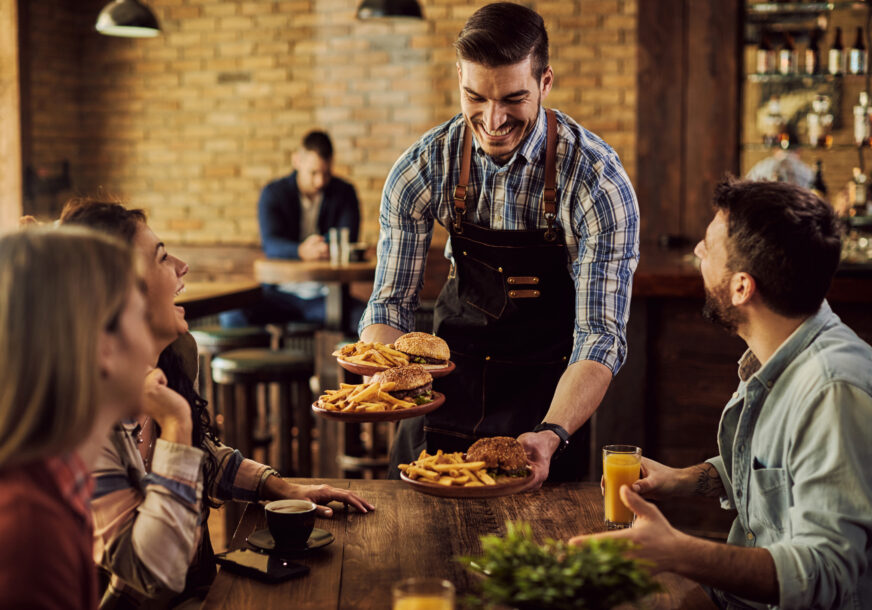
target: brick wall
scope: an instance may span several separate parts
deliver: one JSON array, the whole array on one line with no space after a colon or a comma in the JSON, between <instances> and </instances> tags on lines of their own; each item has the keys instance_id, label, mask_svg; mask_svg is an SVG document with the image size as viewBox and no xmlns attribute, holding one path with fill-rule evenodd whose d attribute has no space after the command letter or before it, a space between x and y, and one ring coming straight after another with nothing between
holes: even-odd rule
<instances>
[{"instance_id":1,"label":"brick wall","mask_svg":"<svg viewBox=\"0 0 872 610\"><path fill-rule=\"evenodd\" d=\"M104 0L65 3L73 14L82 15L76 40L58 43L60 32L33 33L34 46L49 45L55 54L78 58L80 70L49 69L79 76L78 113L66 113L67 99L54 100L51 90L35 90L32 103L35 125L48 120L60 105L67 116L77 116L79 128L67 125L79 149L74 162L75 186L82 192L102 187L148 209L153 227L168 243L257 245L256 199L263 184L290 171L291 156L304 132L317 126L330 132L337 150L336 173L355 182L363 207L364 239L374 241L378 234L377 213L382 185L393 162L423 131L457 114L459 107L452 43L467 17L484 1L421 0L426 21L359 22L353 17L358 0L149 0L164 30L156 39L130 40L99 36L90 29ZM556 83L547 103L565 111L614 146L633 177L635 166L636 47L636 0L542 0L528 3L544 16L549 30Z\"/></svg>"}]
</instances>

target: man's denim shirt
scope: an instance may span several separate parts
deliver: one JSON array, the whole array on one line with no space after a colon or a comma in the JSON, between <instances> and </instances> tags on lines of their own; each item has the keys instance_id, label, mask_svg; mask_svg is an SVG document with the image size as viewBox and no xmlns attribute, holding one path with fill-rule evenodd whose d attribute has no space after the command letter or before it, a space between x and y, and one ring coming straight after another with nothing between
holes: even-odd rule
<instances>
[{"instance_id":1,"label":"man's denim shirt","mask_svg":"<svg viewBox=\"0 0 872 610\"><path fill-rule=\"evenodd\" d=\"M708 461L716 467L726 490L721 500L723 508L738 510L727 543L769 549L775 564L779 585L779 608L872 608L872 398L872 349L843 324L824 300L820 310L797 329L762 367L749 349L739 362L740 385L722 414L718 435L720 455ZM715 590L715 598L726 608L763 607Z\"/></svg>"}]
</instances>

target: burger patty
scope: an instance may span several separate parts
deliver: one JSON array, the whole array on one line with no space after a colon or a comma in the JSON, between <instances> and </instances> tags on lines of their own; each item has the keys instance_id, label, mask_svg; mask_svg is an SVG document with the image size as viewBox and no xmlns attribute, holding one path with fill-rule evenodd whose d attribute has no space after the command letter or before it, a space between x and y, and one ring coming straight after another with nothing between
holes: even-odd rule
<instances>
[{"instance_id":1,"label":"burger patty","mask_svg":"<svg viewBox=\"0 0 872 610\"><path fill-rule=\"evenodd\" d=\"M516 439L509 437L492 437L480 439L471 445L465 454L468 461L484 461L487 469L497 469L504 472L513 474L527 469L527 459L526 452Z\"/></svg>"},{"instance_id":2,"label":"burger patty","mask_svg":"<svg viewBox=\"0 0 872 610\"><path fill-rule=\"evenodd\" d=\"M416 397L426 395L432 391L432 382L419 387L407 390L398 390L387 392L391 395L398 399L404 400L413 399Z\"/></svg>"},{"instance_id":3,"label":"burger patty","mask_svg":"<svg viewBox=\"0 0 872 610\"><path fill-rule=\"evenodd\" d=\"M423 364L438 364L443 365L447 364L447 361L418 355L407 354L409 358L410 363Z\"/></svg>"}]
</instances>

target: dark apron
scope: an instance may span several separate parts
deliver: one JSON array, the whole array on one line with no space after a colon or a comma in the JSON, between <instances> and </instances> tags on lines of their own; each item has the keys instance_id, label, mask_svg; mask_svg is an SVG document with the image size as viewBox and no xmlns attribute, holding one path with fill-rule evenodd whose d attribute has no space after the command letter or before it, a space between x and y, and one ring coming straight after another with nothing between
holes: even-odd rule
<instances>
[{"instance_id":1,"label":"dark apron","mask_svg":"<svg viewBox=\"0 0 872 610\"><path fill-rule=\"evenodd\" d=\"M421 450L465 451L476 439L491 436L515 436L531 431L544 418L572 350L576 294L562 231L552 225L556 216L556 119L551 110L547 111L548 134L546 148L545 211L548 228L540 230L494 230L463 222L471 152L471 132L466 128L459 186L455 191L455 221L448 227L455 264L436 302L433 332L448 342L456 371L434 381L434 389L447 395L445 404L427 416L401 421L393 449L391 477L397 477L396 465L416 459ZM572 437L568 451L552 461L550 480L580 480L587 471L588 446L586 426Z\"/></svg>"}]
</instances>

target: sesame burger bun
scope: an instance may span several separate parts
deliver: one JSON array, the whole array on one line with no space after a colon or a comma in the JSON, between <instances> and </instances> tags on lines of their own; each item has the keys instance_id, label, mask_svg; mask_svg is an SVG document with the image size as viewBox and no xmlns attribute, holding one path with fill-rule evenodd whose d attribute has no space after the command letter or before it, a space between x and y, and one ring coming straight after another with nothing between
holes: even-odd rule
<instances>
[{"instance_id":1,"label":"sesame burger bun","mask_svg":"<svg viewBox=\"0 0 872 610\"><path fill-rule=\"evenodd\" d=\"M414 362L425 365L430 365L431 368L447 366L450 358L450 350L447 343L442 339L432 334L420 332L412 332L401 336L394 341L394 348L409 355L410 362Z\"/></svg>"},{"instance_id":2,"label":"sesame burger bun","mask_svg":"<svg viewBox=\"0 0 872 610\"><path fill-rule=\"evenodd\" d=\"M388 393L396 398L423 404L432 400L432 376L420 365L415 364L399 367L389 368L373 375L370 381L382 383L393 382L397 384Z\"/></svg>"}]
</instances>

